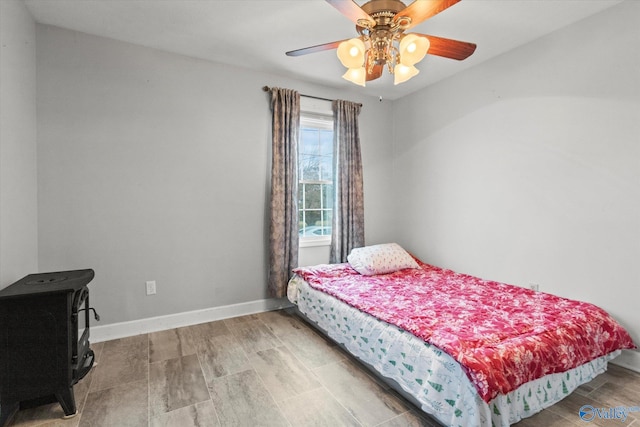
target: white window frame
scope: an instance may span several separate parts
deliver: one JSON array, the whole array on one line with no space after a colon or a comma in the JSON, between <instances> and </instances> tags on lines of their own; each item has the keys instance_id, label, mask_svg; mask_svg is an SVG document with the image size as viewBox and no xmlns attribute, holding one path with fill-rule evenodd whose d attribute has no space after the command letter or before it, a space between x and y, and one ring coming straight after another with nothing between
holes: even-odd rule
<instances>
[{"instance_id":1,"label":"white window frame","mask_svg":"<svg viewBox=\"0 0 640 427\"><path fill-rule=\"evenodd\" d=\"M314 100L314 102L310 102L304 103L305 98L301 98L301 112L300 123L301 129L304 125L324 129L333 130L333 115L330 102ZM324 235L320 236L299 236L299 247L328 246L331 244L331 235ZM307 181L308 184L332 184L333 181L320 180L322 181ZM299 185L303 182L299 176L299 178Z\"/></svg>"}]
</instances>

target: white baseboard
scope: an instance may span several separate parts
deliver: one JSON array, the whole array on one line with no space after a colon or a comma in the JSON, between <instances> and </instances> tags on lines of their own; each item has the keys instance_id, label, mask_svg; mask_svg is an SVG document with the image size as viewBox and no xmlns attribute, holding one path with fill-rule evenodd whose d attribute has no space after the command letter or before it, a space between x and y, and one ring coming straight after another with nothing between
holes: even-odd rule
<instances>
[{"instance_id":1,"label":"white baseboard","mask_svg":"<svg viewBox=\"0 0 640 427\"><path fill-rule=\"evenodd\" d=\"M631 370L640 373L640 352L631 350L623 350L621 354L609 362L611 363Z\"/></svg>"},{"instance_id":2,"label":"white baseboard","mask_svg":"<svg viewBox=\"0 0 640 427\"><path fill-rule=\"evenodd\" d=\"M136 320L92 327L90 328L91 342L95 343L115 339L186 326L234 317L287 308L293 305L285 298L279 299L268 299L192 311Z\"/></svg>"}]
</instances>

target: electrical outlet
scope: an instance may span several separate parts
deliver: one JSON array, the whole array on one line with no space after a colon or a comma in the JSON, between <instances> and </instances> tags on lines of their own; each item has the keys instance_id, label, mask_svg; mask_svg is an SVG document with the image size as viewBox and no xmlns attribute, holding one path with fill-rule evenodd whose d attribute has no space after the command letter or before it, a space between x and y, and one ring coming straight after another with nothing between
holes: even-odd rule
<instances>
[{"instance_id":1,"label":"electrical outlet","mask_svg":"<svg viewBox=\"0 0 640 427\"><path fill-rule=\"evenodd\" d=\"M535 291L539 291L539 284L535 283L529 283L529 288Z\"/></svg>"},{"instance_id":2,"label":"electrical outlet","mask_svg":"<svg viewBox=\"0 0 640 427\"><path fill-rule=\"evenodd\" d=\"M154 281L146 281L146 294L148 295L152 295L156 294L156 282Z\"/></svg>"}]
</instances>

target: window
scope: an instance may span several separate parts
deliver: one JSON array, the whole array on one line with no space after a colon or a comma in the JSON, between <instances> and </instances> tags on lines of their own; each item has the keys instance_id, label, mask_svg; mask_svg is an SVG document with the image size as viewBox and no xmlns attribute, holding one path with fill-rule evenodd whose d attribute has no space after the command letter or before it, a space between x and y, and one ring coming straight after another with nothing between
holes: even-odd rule
<instances>
[{"instance_id":1,"label":"window","mask_svg":"<svg viewBox=\"0 0 640 427\"><path fill-rule=\"evenodd\" d=\"M301 122L298 157L299 194L298 198L300 243L310 244L329 244L331 236L333 201L333 120L331 116L301 112Z\"/></svg>"}]
</instances>

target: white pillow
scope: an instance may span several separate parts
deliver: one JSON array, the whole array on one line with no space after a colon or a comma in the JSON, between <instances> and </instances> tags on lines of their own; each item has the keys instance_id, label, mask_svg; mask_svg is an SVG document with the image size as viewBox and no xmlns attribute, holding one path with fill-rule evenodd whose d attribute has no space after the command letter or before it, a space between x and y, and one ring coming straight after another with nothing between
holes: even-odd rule
<instances>
[{"instance_id":1,"label":"white pillow","mask_svg":"<svg viewBox=\"0 0 640 427\"><path fill-rule=\"evenodd\" d=\"M347 259L352 268L361 274L366 276L381 274L385 274L408 268L419 268L419 266L413 257L408 253L399 245L395 243L389 243L356 248L352 249Z\"/></svg>"}]
</instances>

